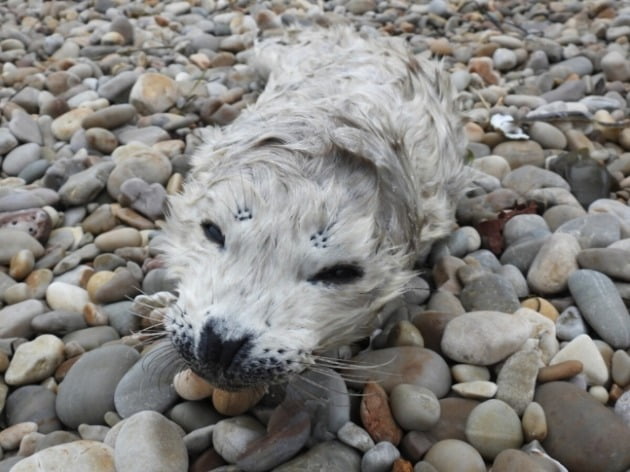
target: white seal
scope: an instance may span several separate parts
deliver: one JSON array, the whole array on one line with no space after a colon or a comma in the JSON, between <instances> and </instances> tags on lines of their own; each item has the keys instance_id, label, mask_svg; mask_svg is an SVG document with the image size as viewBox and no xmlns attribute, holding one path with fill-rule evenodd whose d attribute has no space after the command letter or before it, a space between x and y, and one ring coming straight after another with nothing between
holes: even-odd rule
<instances>
[{"instance_id":1,"label":"white seal","mask_svg":"<svg viewBox=\"0 0 630 472\"><path fill-rule=\"evenodd\" d=\"M455 202L465 183L462 161L465 141L447 74L435 63L413 56L399 38L364 38L346 28L301 32L296 40L264 42L258 47L257 63L269 73L267 86L257 101L226 128L210 130L206 143L195 152L183 192L170 200L171 210L165 230L167 266L178 280L178 300L169 311L165 325L175 348L194 371L225 390L264 385L283 380L315 363L317 352L363 337L373 329L372 320L385 303L400 295L413 274L413 263L429 250L431 243L453 229Z\"/></svg>"}]
</instances>

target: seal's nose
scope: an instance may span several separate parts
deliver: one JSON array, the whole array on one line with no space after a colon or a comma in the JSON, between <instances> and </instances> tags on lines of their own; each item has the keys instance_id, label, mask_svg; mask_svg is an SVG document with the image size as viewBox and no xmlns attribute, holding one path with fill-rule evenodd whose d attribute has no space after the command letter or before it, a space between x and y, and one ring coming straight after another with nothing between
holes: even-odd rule
<instances>
[{"instance_id":1,"label":"seal's nose","mask_svg":"<svg viewBox=\"0 0 630 472\"><path fill-rule=\"evenodd\" d=\"M236 357L241 357L246 353L251 336L248 335L236 338L226 339L220 334L216 323L211 319L205 324L200 336L197 348L197 356L200 361L205 363L217 365L225 370L228 369Z\"/></svg>"}]
</instances>

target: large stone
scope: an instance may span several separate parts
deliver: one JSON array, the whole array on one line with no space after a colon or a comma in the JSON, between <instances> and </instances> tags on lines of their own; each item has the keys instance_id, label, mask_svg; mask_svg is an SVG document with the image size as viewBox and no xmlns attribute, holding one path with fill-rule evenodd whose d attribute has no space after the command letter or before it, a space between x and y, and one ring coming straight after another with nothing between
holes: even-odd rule
<instances>
[{"instance_id":1,"label":"large stone","mask_svg":"<svg viewBox=\"0 0 630 472\"><path fill-rule=\"evenodd\" d=\"M442 350L449 358L455 361L477 365L489 365L497 363L517 351L529 337L531 333L531 328L528 322L521 317L493 311L479 311L464 314L455 318L449 322L445 329L441 344Z\"/></svg>"},{"instance_id":2,"label":"large stone","mask_svg":"<svg viewBox=\"0 0 630 472\"><path fill-rule=\"evenodd\" d=\"M621 472L630 468L630 430L612 410L604 406L591 395L570 383L564 382L550 382L538 387L535 399L543 408L547 420L548 434L542 445L551 456L558 460L572 472L591 472L596 471Z\"/></svg>"}]
</instances>

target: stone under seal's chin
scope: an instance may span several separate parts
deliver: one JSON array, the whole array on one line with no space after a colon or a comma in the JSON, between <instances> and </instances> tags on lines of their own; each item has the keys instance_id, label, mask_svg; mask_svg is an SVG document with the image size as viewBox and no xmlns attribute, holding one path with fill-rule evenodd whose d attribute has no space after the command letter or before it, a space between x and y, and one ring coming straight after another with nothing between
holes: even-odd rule
<instances>
[{"instance_id":1,"label":"stone under seal's chin","mask_svg":"<svg viewBox=\"0 0 630 472\"><path fill-rule=\"evenodd\" d=\"M230 391L235 391L247 388L264 387L285 381L292 375L304 370L306 355L302 350L294 351L280 347L263 347L259 337L247 332L241 336L229 337L225 335L220 323L213 322L210 318L196 336L191 330L186 329L183 322L175 320L171 322L168 331L173 345L180 356L193 371L216 387Z\"/></svg>"}]
</instances>

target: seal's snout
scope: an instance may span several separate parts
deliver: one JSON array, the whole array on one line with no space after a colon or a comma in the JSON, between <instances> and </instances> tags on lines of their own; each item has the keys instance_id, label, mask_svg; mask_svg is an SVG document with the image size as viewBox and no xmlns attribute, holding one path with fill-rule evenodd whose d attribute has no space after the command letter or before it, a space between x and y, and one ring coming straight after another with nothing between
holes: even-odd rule
<instances>
[{"instance_id":1,"label":"seal's snout","mask_svg":"<svg viewBox=\"0 0 630 472\"><path fill-rule=\"evenodd\" d=\"M232 364L246 357L251 348L251 335L244 335L231 338L226 337L215 320L209 319L205 324L200 334L195 356L202 362L208 365L214 365L223 370L228 370Z\"/></svg>"}]
</instances>

